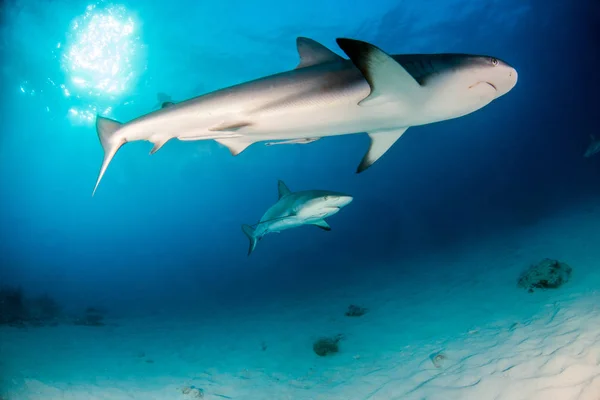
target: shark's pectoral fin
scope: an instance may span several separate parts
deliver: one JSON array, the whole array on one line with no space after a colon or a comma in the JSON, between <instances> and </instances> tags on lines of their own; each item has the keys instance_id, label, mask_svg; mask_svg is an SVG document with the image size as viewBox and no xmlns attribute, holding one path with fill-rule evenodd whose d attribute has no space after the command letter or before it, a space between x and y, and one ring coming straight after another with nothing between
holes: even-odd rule
<instances>
[{"instance_id":1,"label":"shark's pectoral fin","mask_svg":"<svg viewBox=\"0 0 600 400\"><path fill-rule=\"evenodd\" d=\"M247 121L226 121L209 129L209 131L224 132L236 132L241 129L252 125L252 123Z\"/></svg>"},{"instance_id":2,"label":"shark's pectoral fin","mask_svg":"<svg viewBox=\"0 0 600 400\"><path fill-rule=\"evenodd\" d=\"M232 155L235 156L239 154L244 151L247 147L254 143L253 141L242 139L244 138L226 138L222 139L215 139L215 141L224 146L227 147Z\"/></svg>"},{"instance_id":3,"label":"shark's pectoral fin","mask_svg":"<svg viewBox=\"0 0 600 400\"><path fill-rule=\"evenodd\" d=\"M336 61L341 61L344 59L321 44L311 39L303 37L297 37L297 48L300 58L300 62L296 69L302 68L319 64Z\"/></svg>"},{"instance_id":4,"label":"shark's pectoral fin","mask_svg":"<svg viewBox=\"0 0 600 400\"><path fill-rule=\"evenodd\" d=\"M175 103L171 101L166 101L162 103L161 108L165 108L170 107L174 105L175 105Z\"/></svg>"},{"instance_id":5,"label":"shark's pectoral fin","mask_svg":"<svg viewBox=\"0 0 600 400\"><path fill-rule=\"evenodd\" d=\"M169 138L165 138L167 139L162 139L152 140L152 142L154 145L150 152L151 155L155 153L161 148L162 148L167 141L171 139Z\"/></svg>"},{"instance_id":6,"label":"shark's pectoral fin","mask_svg":"<svg viewBox=\"0 0 600 400\"><path fill-rule=\"evenodd\" d=\"M404 133L409 127L402 127L404 128L399 128L368 133L371 140L370 146L357 169L357 173L362 172L368 168L384 154Z\"/></svg>"},{"instance_id":7,"label":"shark's pectoral fin","mask_svg":"<svg viewBox=\"0 0 600 400\"><path fill-rule=\"evenodd\" d=\"M285 196L291 193L290 189L287 186L282 180L278 180L278 198L280 199Z\"/></svg>"},{"instance_id":8,"label":"shark's pectoral fin","mask_svg":"<svg viewBox=\"0 0 600 400\"><path fill-rule=\"evenodd\" d=\"M315 222L312 224L326 231L331 231L331 228L329 224L324 220L320 220L320 221Z\"/></svg>"},{"instance_id":9,"label":"shark's pectoral fin","mask_svg":"<svg viewBox=\"0 0 600 400\"><path fill-rule=\"evenodd\" d=\"M367 81L371 90L369 95L358 103L362 106L381 104L387 102L397 102L401 101L407 104L414 103L415 97L420 96L421 86L407 70L389 55L377 47L366 42L351 39L339 38L336 41L342 50L346 53L353 63L361 72Z\"/></svg>"}]
</instances>

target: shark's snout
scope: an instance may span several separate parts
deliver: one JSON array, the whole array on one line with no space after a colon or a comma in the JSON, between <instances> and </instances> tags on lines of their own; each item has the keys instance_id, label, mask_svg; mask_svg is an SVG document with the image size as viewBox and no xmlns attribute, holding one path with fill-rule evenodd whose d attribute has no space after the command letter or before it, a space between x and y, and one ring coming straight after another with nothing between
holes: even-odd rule
<instances>
[{"instance_id":1,"label":"shark's snout","mask_svg":"<svg viewBox=\"0 0 600 400\"><path fill-rule=\"evenodd\" d=\"M343 207L349 204L353 201L353 197L351 196L347 196L347 195L345 196L340 196L338 202L339 206L337 207Z\"/></svg>"},{"instance_id":2,"label":"shark's snout","mask_svg":"<svg viewBox=\"0 0 600 400\"><path fill-rule=\"evenodd\" d=\"M511 67L509 71L509 78L512 83L512 84L509 89L509 91L516 86L518 79L518 75L517 70Z\"/></svg>"}]
</instances>

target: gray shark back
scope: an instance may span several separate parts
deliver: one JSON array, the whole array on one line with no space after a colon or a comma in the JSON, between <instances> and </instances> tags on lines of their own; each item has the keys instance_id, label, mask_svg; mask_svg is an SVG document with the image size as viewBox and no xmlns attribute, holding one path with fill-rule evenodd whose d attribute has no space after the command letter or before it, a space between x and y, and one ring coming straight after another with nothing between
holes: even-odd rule
<instances>
[{"instance_id":1,"label":"gray shark back","mask_svg":"<svg viewBox=\"0 0 600 400\"><path fill-rule=\"evenodd\" d=\"M422 86L426 86L429 80L434 76L450 72L453 70L471 67L475 68L485 65L492 65L493 62L505 64L505 62L493 57L483 56L479 56L461 53L442 53L440 54L400 54L392 55L392 58L402 65L413 78Z\"/></svg>"}]
</instances>

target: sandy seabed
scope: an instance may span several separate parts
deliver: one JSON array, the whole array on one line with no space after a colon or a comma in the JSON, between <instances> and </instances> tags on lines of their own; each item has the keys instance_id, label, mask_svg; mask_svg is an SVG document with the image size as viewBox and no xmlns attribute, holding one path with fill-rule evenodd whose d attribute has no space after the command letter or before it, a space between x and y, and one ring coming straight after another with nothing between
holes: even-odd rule
<instances>
[{"instance_id":1,"label":"sandy seabed","mask_svg":"<svg viewBox=\"0 0 600 400\"><path fill-rule=\"evenodd\" d=\"M60 326L24 329L0 327L0 380L5 400L101 399L188 400L199 398L199 391L182 389L193 387L202 389L203 399L386 400L450 400L454 399L493 400L600 400L600 205L585 205L576 211L477 243L466 243L445 253L411 261L419 270L418 274L381 273L356 284L334 289L325 296L247 309L202 319L160 315L146 318L114 320L103 327ZM528 266L545 258L555 258L573 266L572 278L563 288L530 293L516 286L517 277ZM319 358L312 350L312 342L319 337L343 333L339 354ZM368 306L369 312L358 319L343 316L350 303Z\"/></svg>"}]
</instances>

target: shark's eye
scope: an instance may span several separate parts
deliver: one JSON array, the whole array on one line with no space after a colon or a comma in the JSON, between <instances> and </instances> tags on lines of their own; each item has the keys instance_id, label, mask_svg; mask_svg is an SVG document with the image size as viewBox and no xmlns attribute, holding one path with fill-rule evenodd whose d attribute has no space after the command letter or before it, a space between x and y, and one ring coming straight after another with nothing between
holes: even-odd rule
<instances>
[{"instance_id":1,"label":"shark's eye","mask_svg":"<svg viewBox=\"0 0 600 400\"><path fill-rule=\"evenodd\" d=\"M496 58L491 58L491 62L493 66L497 66L499 62L498 61Z\"/></svg>"}]
</instances>

